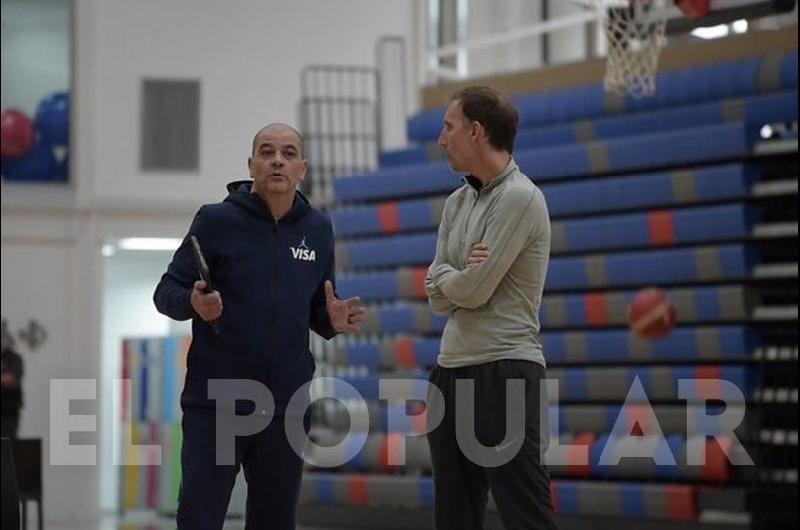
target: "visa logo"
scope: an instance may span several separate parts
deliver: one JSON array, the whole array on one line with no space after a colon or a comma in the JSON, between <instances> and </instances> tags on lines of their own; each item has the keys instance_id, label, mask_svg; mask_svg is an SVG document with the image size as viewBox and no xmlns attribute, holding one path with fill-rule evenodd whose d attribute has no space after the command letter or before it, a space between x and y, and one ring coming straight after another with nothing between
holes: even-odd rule
<instances>
[{"instance_id":1,"label":"visa logo","mask_svg":"<svg viewBox=\"0 0 800 530\"><path fill-rule=\"evenodd\" d=\"M312 262L316 260L315 251L313 250L306 249L300 248L290 247L294 259Z\"/></svg>"},{"instance_id":2,"label":"visa logo","mask_svg":"<svg viewBox=\"0 0 800 530\"><path fill-rule=\"evenodd\" d=\"M314 262L316 259L315 251L310 249L306 244L305 238L304 236L300 243L297 247L290 247L292 254L294 259L303 261Z\"/></svg>"}]
</instances>

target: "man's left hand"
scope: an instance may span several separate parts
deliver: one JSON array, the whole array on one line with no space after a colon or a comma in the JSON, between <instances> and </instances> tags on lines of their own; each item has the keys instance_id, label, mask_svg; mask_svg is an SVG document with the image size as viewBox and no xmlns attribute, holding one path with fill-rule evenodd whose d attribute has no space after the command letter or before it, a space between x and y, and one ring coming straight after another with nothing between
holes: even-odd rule
<instances>
[{"instance_id":1,"label":"man's left hand","mask_svg":"<svg viewBox=\"0 0 800 530\"><path fill-rule=\"evenodd\" d=\"M470 254L466 262L466 269L471 269L478 266L488 259L489 255L489 250L488 245L481 243L477 243L473 245L473 246Z\"/></svg>"},{"instance_id":2,"label":"man's left hand","mask_svg":"<svg viewBox=\"0 0 800 530\"><path fill-rule=\"evenodd\" d=\"M16 388L18 385L18 381L16 376L11 372L2 372L2 374L0 377L0 385L4 388Z\"/></svg>"},{"instance_id":3,"label":"man's left hand","mask_svg":"<svg viewBox=\"0 0 800 530\"><path fill-rule=\"evenodd\" d=\"M339 333L351 331L358 331L360 328L360 323L364 320L366 312L365 308L361 305L361 301L359 297L353 297L346 300L340 300L336 298L332 284L329 280L326 280L325 285L326 303L327 309L332 326L335 331Z\"/></svg>"}]
</instances>

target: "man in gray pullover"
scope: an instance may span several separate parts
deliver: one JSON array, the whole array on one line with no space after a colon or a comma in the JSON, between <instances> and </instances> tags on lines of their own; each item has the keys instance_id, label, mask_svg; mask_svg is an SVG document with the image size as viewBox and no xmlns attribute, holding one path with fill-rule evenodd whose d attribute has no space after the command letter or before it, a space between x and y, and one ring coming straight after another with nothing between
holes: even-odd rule
<instances>
[{"instance_id":1,"label":"man in gray pullover","mask_svg":"<svg viewBox=\"0 0 800 530\"><path fill-rule=\"evenodd\" d=\"M545 361L539 336L539 311L550 252L550 221L543 193L520 170L511 155L518 124L518 111L496 89L472 86L456 93L448 106L438 143L446 153L453 171L469 173L462 186L447 198L439 228L436 255L426 275L426 291L434 313L450 315L441 339L441 350L429 381L441 390L441 399L429 398L429 419L442 414L442 421L428 435L434 472L436 529L481 529L489 489L507 529L556 529L550 498L550 478L542 459L547 437L540 405L540 386L545 376ZM497 458L477 456L467 449L463 430L464 410L471 412L475 431L468 433L481 446L496 451ZM524 414L516 416L506 409L507 400L516 405L524 405ZM473 389L473 395L465 395L461 381L456 401L457 380L466 380ZM512 379L520 383L521 392L510 400ZM515 440L513 422L520 424Z\"/></svg>"}]
</instances>

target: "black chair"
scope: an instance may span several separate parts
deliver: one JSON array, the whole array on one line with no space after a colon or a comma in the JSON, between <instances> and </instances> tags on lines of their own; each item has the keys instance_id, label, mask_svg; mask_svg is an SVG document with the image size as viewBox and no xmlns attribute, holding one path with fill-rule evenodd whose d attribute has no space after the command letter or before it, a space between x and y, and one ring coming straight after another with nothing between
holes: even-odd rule
<instances>
[{"instance_id":1,"label":"black chair","mask_svg":"<svg viewBox=\"0 0 800 530\"><path fill-rule=\"evenodd\" d=\"M2 527L17 530L20 528L20 503L19 499L13 454L12 441L8 438L3 437L0 441L2 446L2 460L0 468L2 471L2 501L1 505L2 509Z\"/></svg>"},{"instance_id":2,"label":"black chair","mask_svg":"<svg viewBox=\"0 0 800 530\"><path fill-rule=\"evenodd\" d=\"M37 513L38 529L43 530L42 485L41 473L42 463L42 441L38 438L13 440L14 460L16 470L18 491L22 510L22 528L27 530L27 508L29 500L37 503Z\"/></svg>"}]
</instances>

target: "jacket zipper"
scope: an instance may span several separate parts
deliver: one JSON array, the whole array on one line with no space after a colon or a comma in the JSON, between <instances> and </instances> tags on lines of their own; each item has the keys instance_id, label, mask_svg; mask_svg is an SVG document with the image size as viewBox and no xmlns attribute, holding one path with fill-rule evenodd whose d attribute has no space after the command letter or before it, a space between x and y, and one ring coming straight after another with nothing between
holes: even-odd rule
<instances>
[{"instance_id":1,"label":"jacket zipper","mask_svg":"<svg viewBox=\"0 0 800 530\"><path fill-rule=\"evenodd\" d=\"M469 223L471 219L471 216L480 197L481 190L476 190L476 194L475 199L472 204L470 209L466 220L464 232L462 240L462 245L467 244L466 238L469 231ZM471 247L466 249L467 251L467 256L469 256L471 252Z\"/></svg>"},{"instance_id":2,"label":"jacket zipper","mask_svg":"<svg viewBox=\"0 0 800 530\"><path fill-rule=\"evenodd\" d=\"M272 280L270 284L271 295L273 312L271 322L271 341L274 344L278 334L278 304L276 287L278 279L278 273L277 269L280 261L279 234L279 220L274 220L273 228L274 236L272 274Z\"/></svg>"}]
</instances>

